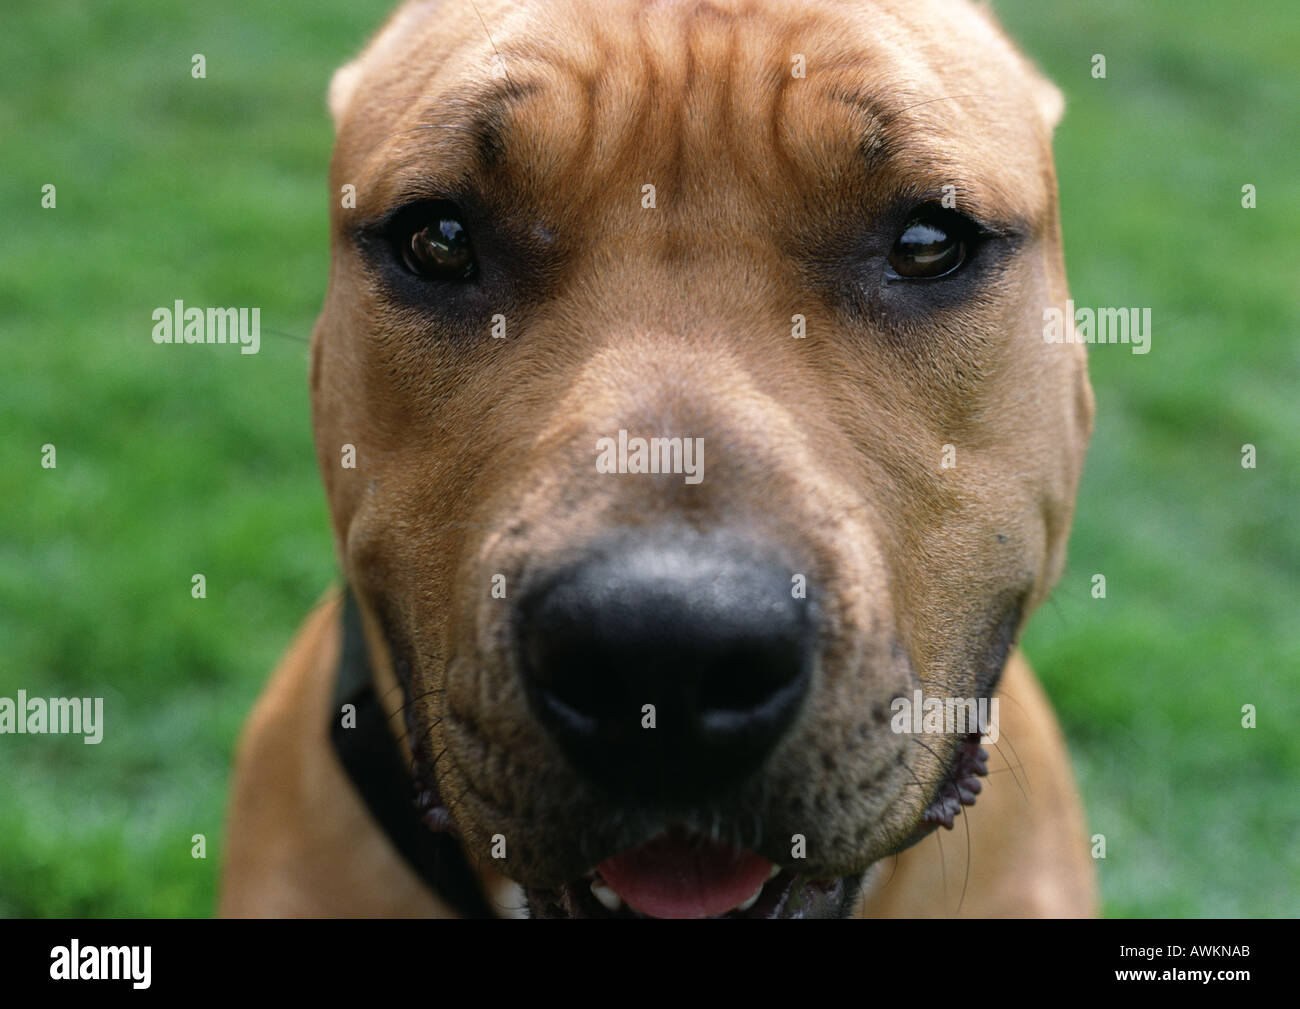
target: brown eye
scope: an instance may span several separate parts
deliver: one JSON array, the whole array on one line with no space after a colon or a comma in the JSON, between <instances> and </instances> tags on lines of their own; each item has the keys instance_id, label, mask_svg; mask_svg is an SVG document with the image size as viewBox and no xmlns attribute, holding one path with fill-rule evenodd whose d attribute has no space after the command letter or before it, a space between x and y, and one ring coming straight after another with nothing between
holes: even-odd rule
<instances>
[{"instance_id":1,"label":"brown eye","mask_svg":"<svg viewBox=\"0 0 1300 1009\"><path fill-rule=\"evenodd\" d=\"M396 239L404 263L410 271L429 280L464 281L472 279L476 269L476 259L465 228L451 205L438 204L429 207L413 219L408 217L409 224L399 232Z\"/></svg>"},{"instance_id":2,"label":"brown eye","mask_svg":"<svg viewBox=\"0 0 1300 1009\"><path fill-rule=\"evenodd\" d=\"M912 218L896 241L887 260L895 277L903 279L936 279L956 271L967 259L973 224L960 214L940 209L926 209Z\"/></svg>"}]
</instances>

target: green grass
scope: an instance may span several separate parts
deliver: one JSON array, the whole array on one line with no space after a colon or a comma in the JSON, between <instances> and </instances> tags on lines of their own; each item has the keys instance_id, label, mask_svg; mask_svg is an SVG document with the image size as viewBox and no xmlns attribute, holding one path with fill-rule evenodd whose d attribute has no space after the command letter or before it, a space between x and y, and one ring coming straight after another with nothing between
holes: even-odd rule
<instances>
[{"instance_id":1,"label":"green grass","mask_svg":"<svg viewBox=\"0 0 1300 1009\"><path fill-rule=\"evenodd\" d=\"M386 6L315 0L259 7L256 19L237 5L53 0L8 11L0 48L0 204L0 323L6 366L0 405L0 694L104 695L109 729L99 747L68 738L0 739L0 915L202 915L212 911L231 747L244 715L298 621L334 575L333 551L309 433L305 340L323 296L327 265L325 173L331 141L323 94L330 75L382 18ZM1057 5L1004 0L996 6L1011 32L1068 95L1057 144L1068 267L1077 304L1151 306L1154 350L1144 358L1112 345L1092 352L1099 416L1082 490L1067 576L1027 633L1026 649L1057 703L1075 757L1093 831L1107 835L1108 858L1100 865L1106 913L1121 916L1285 915L1300 912L1300 735L1293 731L1300 692L1300 533L1295 522L1300 468L1300 316L1295 275L1300 183L1295 167L1300 16L1291 0L1251 4L1097 2ZM177 297L196 305L262 305L261 354L156 348L149 339L151 309ZM1242 184L1257 185L1259 209L1240 208ZM42 184L57 185L57 210L39 208ZM1257 445L1258 469L1241 469L1240 447ZM190 598L190 576L207 575L207 599ZM207 80L189 77L194 52L207 56ZM1107 79L1089 77L1094 52L1107 55ZM40 469L43 444L57 446L58 469ZM207 835L208 859L190 858L193 834ZM1245 703L1257 706L1258 728L1239 727ZM1107 577L1107 599L1089 596L1095 572Z\"/></svg>"},{"instance_id":2,"label":"green grass","mask_svg":"<svg viewBox=\"0 0 1300 1009\"><path fill-rule=\"evenodd\" d=\"M1300 739L1294 731L1300 675L1300 539L1295 521L1300 495L1300 352L1295 253L1300 214L1300 178L1292 167L1300 136L1292 107L1300 80L1293 52L1300 43L1300 13L1289 3L1251 5L1250 14L1220 3L1142 4L1092 1L1073 5L997 4L1009 28L1067 95L1067 112L1056 141L1068 270L1076 304L1151 306L1154 332L1152 353L1137 357L1121 346L1094 347L1090 361L1098 418L1079 502L1067 575L1026 635L1025 646L1058 706L1077 763L1092 832L1107 835L1107 859L1100 865L1106 911L1115 916L1243 916L1300 914L1300 802ZM1092 574L1107 576L1107 599L1091 598ZM1090 77L1092 54L1106 55L1106 80ZM1258 728L1241 728L1241 706L1256 705ZM1257 446L1257 469L1241 468L1241 446ZM1241 186L1256 185L1258 208L1242 209Z\"/></svg>"}]
</instances>

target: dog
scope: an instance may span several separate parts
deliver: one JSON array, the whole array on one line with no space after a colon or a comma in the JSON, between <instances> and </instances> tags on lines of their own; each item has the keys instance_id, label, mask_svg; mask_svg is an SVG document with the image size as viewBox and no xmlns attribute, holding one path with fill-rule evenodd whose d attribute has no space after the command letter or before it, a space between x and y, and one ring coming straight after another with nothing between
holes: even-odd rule
<instances>
[{"instance_id":1,"label":"dog","mask_svg":"<svg viewBox=\"0 0 1300 1009\"><path fill-rule=\"evenodd\" d=\"M1080 802L1057 719L1015 641L1060 576L1094 408L1083 346L1044 340L1043 311L1068 299L1051 144L1063 97L1009 42L986 9L959 0L411 0L333 80L332 267L309 362L315 441L345 585L312 612L252 713L236 755L219 912L226 915L631 917L1088 916L1097 893ZM997 725L950 718L996 702Z\"/></svg>"}]
</instances>

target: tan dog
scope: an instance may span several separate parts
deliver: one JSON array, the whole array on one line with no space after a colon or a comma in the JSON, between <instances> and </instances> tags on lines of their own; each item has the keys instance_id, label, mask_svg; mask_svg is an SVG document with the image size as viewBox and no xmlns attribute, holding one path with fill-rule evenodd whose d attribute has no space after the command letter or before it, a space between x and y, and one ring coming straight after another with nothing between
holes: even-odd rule
<instances>
[{"instance_id":1,"label":"tan dog","mask_svg":"<svg viewBox=\"0 0 1300 1009\"><path fill-rule=\"evenodd\" d=\"M371 672L423 822L458 840L497 912L553 916L1089 915L1096 911L1093 874L1068 758L1051 709L1013 641L1060 574L1093 408L1082 347L1044 342L1043 311L1067 298L1049 137L1063 102L980 9L961 2L896 0L445 0L407 3L334 83L333 266L310 369L316 439L343 570L360 606ZM330 731L349 715L338 695L345 622L331 599L310 617L251 718L237 760L221 912L232 915L449 914L467 905L431 891L371 812L372 786L344 768ZM985 777L978 728L899 717L918 690L941 702L997 698L1001 711ZM915 843L960 813L957 835Z\"/></svg>"}]
</instances>

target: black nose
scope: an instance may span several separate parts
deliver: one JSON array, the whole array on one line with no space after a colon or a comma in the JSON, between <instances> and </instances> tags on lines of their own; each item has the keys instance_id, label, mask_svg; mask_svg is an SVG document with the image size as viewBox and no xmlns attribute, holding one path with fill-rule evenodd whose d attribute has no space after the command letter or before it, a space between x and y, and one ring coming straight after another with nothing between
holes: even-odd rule
<instances>
[{"instance_id":1,"label":"black nose","mask_svg":"<svg viewBox=\"0 0 1300 1009\"><path fill-rule=\"evenodd\" d=\"M787 567L756 555L752 548L685 534L666 538L629 537L599 548L588 558L562 570L525 594L518 610L518 644L527 693L536 714L587 779L611 789L633 789L662 798L687 798L708 793L759 768L797 717L810 685L816 631L810 605Z\"/></svg>"}]
</instances>

